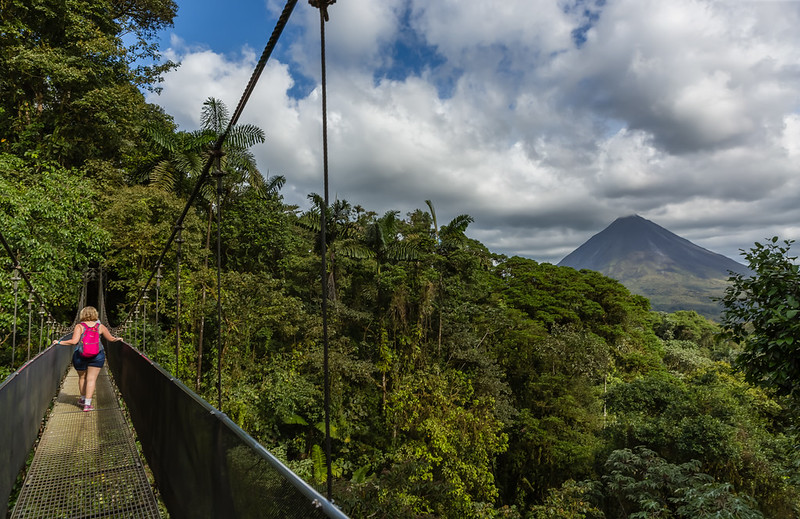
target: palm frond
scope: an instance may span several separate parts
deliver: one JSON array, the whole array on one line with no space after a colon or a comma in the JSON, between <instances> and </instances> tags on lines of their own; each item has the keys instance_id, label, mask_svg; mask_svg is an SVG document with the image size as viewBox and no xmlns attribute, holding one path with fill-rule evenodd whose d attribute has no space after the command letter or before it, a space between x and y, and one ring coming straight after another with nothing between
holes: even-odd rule
<instances>
[{"instance_id":1,"label":"palm frond","mask_svg":"<svg viewBox=\"0 0 800 519\"><path fill-rule=\"evenodd\" d=\"M420 256L420 252L418 248L409 242L399 241L390 244L387 248L387 259L397 261L410 261L418 259Z\"/></svg>"},{"instance_id":2,"label":"palm frond","mask_svg":"<svg viewBox=\"0 0 800 519\"><path fill-rule=\"evenodd\" d=\"M178 142L175 133L166 131L163 128L155 126L146 126L143 130L144 134L154 142L154 143L168 152L173 153L178 149Z\"/></svg>"},{"instance_id":3,"label":"palm frond","mask_svg":"<svg viewBox=\"0 0 800 519\"><path fill-rule=\"evenodd\" d=\"M232 148L246 149L251 147L256 144L264 143L266 139L264 130L254 125L248 124L234 126L228 134L226 138L226 146Z\"/></svg>"},{"instance_id":4,"label":"palm frond","mask_svg":"<svg viewBox=\"0 0 800 519\"><path fill-rule=\"evenodd\" d=\"M347 241L349 242L343 242L338 245L336 249L339 254L355 259L361 259L374 258L376 257L376 253L363 244Z\"/></svg>"},{"instance_id":5,"label":"palm frond","mask_svg":"<svg viewBox=\"0 0 800 519\"><path fill-rule=\"evenodd\" d=\"M199 196L208 203L213 203L216 197L216 187L213 179L211 176L207 176L205 180L201 186L199 192Z\"/></svg>"},{"instance_id":6,"label":"palm frond","mask_svg":"<svg viewBox=\"0 0 800 519\"><path fill-rule=\"evenodd\" d=\"M425 204L426 203L429 209L430 214L432 218L434 229L434 234L438 240L439 231L436 214L433 204L431 200L425 200Z\"/></svg>"},{"instance_id":7,"label":"palm frond","mask_svg":"<svg viewBox=\"0 0 800 519\"><path fill-rule=\"evenodd\" d=\"M268 178L265 185L265 190L267 194L277 194L280 190L286 183L286 177L282 175L275 175Z\"/></svg>"},{"instance_id":8,"label":"palm frond","mask_svg":"<svg viewBox=\"0 0 800 519\"><path fill-rule=\"evenodd\" d=\"M453 219L453 220L441 229L441 234L464 233L469 225L474 222L474 218L467 214L462 214Z\"/></svg>"},{"instance_id":9,"label":"palm frond","mask_svg":"<svg viewBox=\"0 0 800 519\"><path fill-rule=\"evenodd\" d=\"M180 172L176 169L171 161L167 160L162 160L152 170L149 175L150 185L157 189L167 192L174 191L181 178Z\"/></svg>"},{"instance_id":10,"label":"palm frond","mask_svg":"<svg viewBox=\"0 0 800 519\"><path fill-rule=\"evenodd\" d=\"M299 225L304 228L313 232L317 233L321 231L320 213L318 209L312 209L307 212L303 213L297 220Z\"/></svg>"},{"instance_id":11,"label":"palm frond","mask_svg":"<svg viewBox=\"0 0 800 519\"><path fill-rule=\"evenodd\" d=\"M465 234L467 227L475 220L467 214L463 214L458 216L440 230L440 236L441 240L440 244L443 249L462 249L466 244L468 239Z\"/></svg>"},{"instance_id":12,"label":"palm frond","mask_svg":"<svg viewBox=\"0 0 800 519\"><path fill-rule=\"evenodd\" d=\"M324 205L324 198L318 194L312 192L307 195L307 199L312 202L313 205L319 209L320 208Z\"/></svg>"},{"instance_id":13,"label":"palm frond","mask_svg":"<svg viewBox=\"0 0 800 519\"><path fill-rule=\"evenodd\" d=\"M187 152L200 153L209 150L217 140L217 136L211 129L202 129L189 132L182 132L179 134L181 138L181 152Z\"/></svg>"},{"instance_id":14,"label":"palm frond","mask_svg":"<svg viewBox=\"0 0 800 519\"><path fill-rule=\"evenodd\" d=\"M225 131L227 127L229 119L229 114L227 108L223 102L210 96L203 104L201 115L201 127L204 129L209 129L218 135Z\"/></svg>"},{"instance_id":15,"label":"palm frond","mask_svg":"<svg viewBox=\"0 0 800 519\"><path fill-rule=\"evenodd\" d=\"M252 161L248 161L244 166L245 177L244 180L251 186L261 191L264 191L266 187L266 183L264 177L258 169L256 165L255 157L253 155ZM249 156L251 155L248 151Z\"/></svg>"}]
</instances>

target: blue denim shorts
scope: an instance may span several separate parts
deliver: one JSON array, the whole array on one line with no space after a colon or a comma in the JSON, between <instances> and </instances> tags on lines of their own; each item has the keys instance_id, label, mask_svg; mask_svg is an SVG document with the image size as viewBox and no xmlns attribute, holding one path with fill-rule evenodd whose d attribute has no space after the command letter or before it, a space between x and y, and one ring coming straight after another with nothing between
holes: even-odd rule
<instances>
[{"instance_id":1,"label":"blue denim shorts","mask_svg":"<svg viewBox=\"0 0 800 519\"><path fill-rule=\"evenodd\" d=\"M76 371L85 371L89 366L93 367L102 368L105 362L105 353L103 349L95 357L83 357L77 349L73 354L72 361L74 367Z\"/></svg>"}]
</instances>

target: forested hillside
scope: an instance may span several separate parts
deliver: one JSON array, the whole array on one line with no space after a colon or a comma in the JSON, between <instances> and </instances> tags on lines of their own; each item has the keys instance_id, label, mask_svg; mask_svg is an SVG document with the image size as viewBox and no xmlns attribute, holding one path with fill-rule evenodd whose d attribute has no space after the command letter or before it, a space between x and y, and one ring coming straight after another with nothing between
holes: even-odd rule
<instances>
[{"instance_id":1,"label":"forested hillside","mask_svg":"<svg viewBox=\"0 0 800 519\"><path fill-rule=\"evenodd\" d=\"M495 254L467 235L472 218L463 214L446 223L437 221L434 200L405 215L335 200L326 211L334 489L335 500L352 518L609 518L797 517L800 512L800 458L790 398L750 384L730 366L739 346L722 338L716 326L693 312L652 313L648 301L601 274ZM72 317L83 269L101 264L109 274L112 320L124 321L155 263L197 179L201 163L228 116L224 100L210 99L198 108L205 124L194 132L177 132L168 115L145 103L139 88L156 87L159 68L132 70L134 52L157 59L157 49L146 45L153 32L171 21L176 7L171 0L110 1L12 0L2 3L0 41L0 227L39 291L67 319ZM320 224L321 199L309 193L309 210L285 204L280 189L292 172L264 179L248 150L264 138L259 128L241 127L225 151L222 205L222 323L216 318L212 192L199 198L185 220L181 281L181 357L175 366L175 251L165 255L158 327L150 316L148 354L208 400L216 403L216 358L222 356L222 411L315 486L324 484ZM0 280L0 375L8 375L13 300L7 275ZM120 35L136 34L142 40L126 49Z\"/></svg>"}]
</instances>

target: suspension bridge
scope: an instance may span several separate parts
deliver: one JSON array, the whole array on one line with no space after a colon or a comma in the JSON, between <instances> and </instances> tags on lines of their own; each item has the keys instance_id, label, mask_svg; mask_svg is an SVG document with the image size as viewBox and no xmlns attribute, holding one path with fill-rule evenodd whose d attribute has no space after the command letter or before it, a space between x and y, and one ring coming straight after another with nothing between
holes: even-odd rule
<instances>
[{"instance_id":1,"label":"suspension bridge","mask_svg":"<svg viewBox=\"0 0 800 519\"><path fill-rule=\"evenodd\" d=\"M58 323L37 285L36 277L24 266L0 231L0 240L11 265L10 285L13 292L13 318L9 329L12 373L0 386L0 517L25 518L74 518L87 517L156 518L165 515L175 518L324 518L347 518L332 500L329 399L325 215L329 199L328 179L324 27L328 18L327 7L336 0L308 0L319 11L322 61L322 120L324 201L321 209L322 263L321 271L324 361L326 454L328 475L325 496L300 478L220 411L221 396L215 408L147 356L145 327L151 283L155 280L155 317L158 321L159 287L165 255L176 245L176 280L180 280L182 223L203 185L216 176L218 208L221 188L219 161L227 134L238 120L298 0L288 0L225 132L219 136L192 192L143 288L132 298L126 321L112 328L106 307L102 269L95 270L99 319L116 334L125 334L127 340L104 343L107 361L98 379L93 411L85 412L78 404L77 372L70 366L74 347L52 343L53 339L69 337L79 321L77 315L71 324ZM176 356L180 343L180 284L176 281ZM89 302L87 270L77 308L78 312ZM220 256L220 211L217 211L217 285L219 291ZM217 292L217 346L222 328L221 293ZM218 361L217 391L221 395L221 368Z\"/></svg>"}]
</instances>

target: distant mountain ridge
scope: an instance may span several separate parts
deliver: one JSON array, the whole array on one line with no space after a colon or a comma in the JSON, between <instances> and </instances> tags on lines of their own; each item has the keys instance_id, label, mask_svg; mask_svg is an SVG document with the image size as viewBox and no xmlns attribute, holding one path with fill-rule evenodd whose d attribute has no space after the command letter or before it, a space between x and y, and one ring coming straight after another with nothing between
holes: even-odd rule
<instances>
[{"instance_id":1,"label":"distant mountain ridge","mask_svg":"<svg viewBox=\"0 0 800 519\"><path fill-rule=\"evenodd\" d=\"M620 217L605 229L592 237L558 263L558 265L597 271L616 279L633 292L649 298L653 309L662 311L693 310L712 319L719 319L721 308L710 298L723 295L730 271L745 274L750 273L747 267L731 259L703 248L638 215Z\"/></svg>"}]
</instances>

